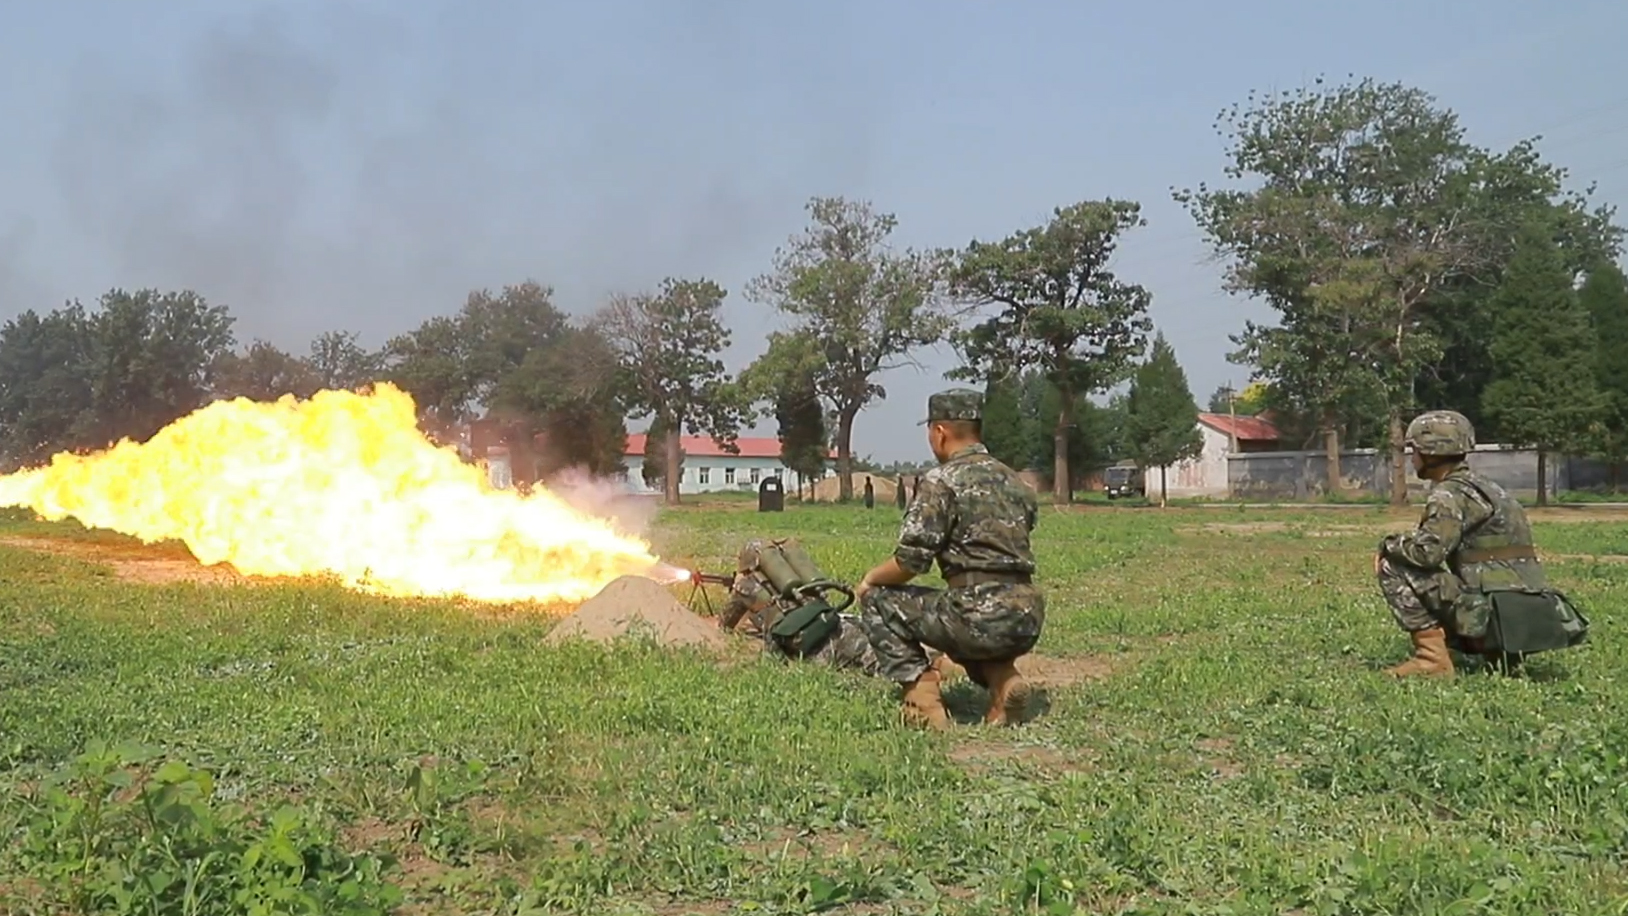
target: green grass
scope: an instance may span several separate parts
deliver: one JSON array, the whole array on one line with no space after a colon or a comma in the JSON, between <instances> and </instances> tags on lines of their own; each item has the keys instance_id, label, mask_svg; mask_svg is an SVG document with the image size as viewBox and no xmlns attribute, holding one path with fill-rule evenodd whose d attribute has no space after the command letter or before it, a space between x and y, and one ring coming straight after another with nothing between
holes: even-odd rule
<instances>
[{"instance_id":1,"label":"green grass","mask_svg":"<svg viewBox=\"0 0 1628 916\"><path fill-rule=\"evenodd\" d=\"M42 901L76 899L87 911L140 913L143 895L175 902L166 912L321 912L458 913L762 913L1515 914L1628 912L1628 641L1621 632L1628 574L1628 524L1546 516L1537 529L1555 579L1584 605L1595 626L1588 647L1533 660L1524 679L1467 675L1448 683L1389 683L1375 672L1407 651L1372 586L1370 553L1382 530L1408 525L1408 515L1373 510L1046 509L1036 541L1050 612L1040 651L1048 675L1109 671L1048 689L1034 721L1011 731L966 724L945 737L900 728L893 688L849 674L759 660L730 665L645 645L542 647L546 616L445 603L379 600L321 586L222 587L127 584L87 561L0 547L0 912L55 912ZM899 511L816 505L763 516L731 500L664 513L653 536L663 555L721 568L750 534L797 534L829 573L851 580L887 553ZM116 540L66 527L10 521L0 533ZM979 714L983 694L960 682L948 694L962 720Z\"/></svg>"}]
</instances>

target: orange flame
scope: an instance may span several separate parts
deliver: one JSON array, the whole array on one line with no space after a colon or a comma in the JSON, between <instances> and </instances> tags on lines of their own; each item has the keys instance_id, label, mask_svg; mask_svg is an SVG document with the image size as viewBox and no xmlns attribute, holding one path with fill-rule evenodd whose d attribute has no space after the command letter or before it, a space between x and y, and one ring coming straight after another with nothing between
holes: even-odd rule
<instances>
[{"instance_id":1,"label":"orange flame","mask_svg":"<svg viewBox=\"0 0 1628 916\"><path fill-rule=\"evenodd\" d=\"M541 488L528 495L492 488L482 470L428 440L417 427L412 397L387 383L366 394L326 390L305 401L288 396L276 402L218 401L174 422L143 443L123 441L106 451L86 456L59 454L46 466L0 477L0 506L24 506L50 521L72 516L87 526L122 532L146 542L180 539L204 565L226 563L248 576L333 575L352 589L393 596L460 596L482 601L577 602L589 597L619 575L651 573L659 564L644 541L618 533L608 521L584 515Z\"/></svg>"}]
</instances>

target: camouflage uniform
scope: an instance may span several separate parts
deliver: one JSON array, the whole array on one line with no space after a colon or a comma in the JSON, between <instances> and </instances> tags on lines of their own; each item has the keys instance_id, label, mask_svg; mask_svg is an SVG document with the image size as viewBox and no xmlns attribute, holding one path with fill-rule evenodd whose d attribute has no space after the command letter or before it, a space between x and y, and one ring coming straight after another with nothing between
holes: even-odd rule
<instances>
[{"instance_id":1,"label":"camouflage uniform","mask_svg":"<svg viewBox=\"0 0 1628 916\"><path fill-rule=\"evenodd\" d=\"M931 665L925 647L936 648L967 669L979 681L979 662L1007 662L1031 651L1041 634L1045 611L1044 594L1029 581L1036 567L1028 538L1037 521L1038 507L1032 490L980 443L962 449L920 477L893 554L900 567L918 576L931 570L935 559L949 587L943 590L914 585L873 587L861 601L863 622L880 663L883 676L905 685L917 681ZM930 397L928 421L981 418L981 394L963 388Z\"/></svg>"},{"instance_id":2,"label":"camouflage uniform","mask_svg":"<svg viewBox=\"0 0 1628 916\"><path fill-rule=\"evenodd\" d=\"M1450 675L1454 670L1446 648L1479 654L1493 611L1487 590L1519 588L1545 592L1550 587L1535 552L1532 532L1523 508L1497 483L1470 469L1463 459L1474 447L1473 430L1464 415L1451 411L1431 411L1416 417L1407 430L1407 443L1417 454L1453 462L1432 486L1418 526L1410 532L1385 536L1378 545L1378 585L1398 626L1411 635L1416 655L1388 671L1394 675L1420 674Z\"/></svg>"},{"instance_id":3,"label":"camouflage uniform","mask_svg":"<svg viewBox=\"0 0 1628 916\"><path fill-rule=\"evenodd\" d=\"M771 636L770 631L776 622L788 609L782 600L777 600L772 587L759 572L741 570L736 573L728 596L720 613L719 625L726 629L734 629L746 618L748 632L761 637L767 650L782 656L788 655ZM881 672L875 654L858 617L852 614L838 614L838 627L818 648L803 658L841 668L858 670L873 677ZM761 542L753 540L740 552L744 556L761 548Z\"/></svg>"},{"instance_id":4,"label":"camouflage uniform","mask_svg":"<svg viewBox=\"0 0 1628 916\"><path fill-rule=\"evenodd\" d=\"M1524 587L1540 591L1549 587L1543 567L1536 557L1531 529L1522 507L1502 487L1460 462L1433 486L1417 528L1407 533L1387 536L1380 544L1379 584L1395 619L1403 630L1413 632L1440 625L1460 640L1475 640L1485 635L1491 609L1483 592L1488 588Z\"/></svg>"}]
</instances>

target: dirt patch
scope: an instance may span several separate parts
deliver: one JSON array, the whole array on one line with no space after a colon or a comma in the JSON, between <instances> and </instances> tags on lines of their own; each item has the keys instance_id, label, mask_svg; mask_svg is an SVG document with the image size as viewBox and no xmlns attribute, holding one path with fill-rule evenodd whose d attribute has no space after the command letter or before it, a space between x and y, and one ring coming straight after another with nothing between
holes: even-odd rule
<instances>
[{"instance_id":1,"label":"dirt patch","mask_svg":"<svg viewBox=\"0 0 1628 916\"><path fill-rule=\"evenodd\" d=\"M1214 738L1195 741L1194 746L1200 753L1202 763L1214 778L1224 780L1236 778L1244 773L1245 768L1231 758L1232 740L1224 738Z\"/></svg>"},{"instance_id":2,"label":"dirt patch","mask_svg":"<svg viewBox=\"0 0 1628 916\"><path fill-rule=\"evenodd\" d=\"M686 645L721 651L731 648L729 638L714 625L676 600L666 587L647 577L628 575L614 580L570 615L561 620L544 639L545 644L555 645L571 639L582 639L604 643L613 641L623 636L648 634L662 645L673 646Z\"/></svg>"},{"instance_id":3,"label":"dirt patch","mask_svg":"<svg viewBox=\"0 0 1628 916\"><path fill-rule=\"evenodd\" d=\"M1114 663L1104 656L1057 657L1037 655L1028 655L1018 660L1016 666L1025 680L1035 686L1051 688L1068 687L1078 683L1106 680L1114 671ZM941 655L935 661L945 679L950 682L968 680L965 669Z\"/></svg>"},{"instance_id":4,"label":"dirt patch","mask_svg":"<svg viewBox=\"0 0 1628 916\"><path fill-rule=\"evenodd\" d=\"M156 554L145 548L93 542L22 536L0 536L0 546L12 547L76 559L107 567L120 580L145 584L164 584L178 582L193 582L207 584L268 584L276 579L244 576L227 565L205 566L192 557Z\"/></svg>"}]
</instances>

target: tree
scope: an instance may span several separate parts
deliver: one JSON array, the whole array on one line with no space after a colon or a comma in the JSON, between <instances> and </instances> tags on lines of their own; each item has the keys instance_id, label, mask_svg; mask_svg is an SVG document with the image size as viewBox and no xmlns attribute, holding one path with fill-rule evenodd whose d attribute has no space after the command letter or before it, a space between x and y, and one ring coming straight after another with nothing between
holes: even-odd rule
<instances>
[{"instance_id":1,"label":"tree","mask_svg":"<svg viewBox=\"0 0 1628 916\"><path fill-rule=\"evenodd\" d=\"M1260 185L1249 190L1178 191L1218 255L1228 259L1227 290L1261 296L1281 314L1278 328L1247 325L1234 358L1254 363L1261 377L1285 391L1299 392L1307 409L1325 417L1331 489L1339 486L1338 418L1351 404L1378 394L1388 412L1393 463L1393 503L1406 501L1401 417L1415 402L1415 383L1422 369L1442 357L1442 341L1423 318L1428 303L1484 265L1490 252L1479 242L1497 227L1473 224L1477 170L1487 157L1465 141L1455 113L1437 107L1427 93L1404 86L1364 80L1353 85L1323 88L1274 94L1223 113L1221 120L1231 131L1229 178L1257 177Z\"/></svg>"},{"instance_id":2,"label":"tree","mask_svg":"<svg viewBox=\"0 0 1628 916\"><path fill-rule=\"evenodd\" d=\"M505 375L517 369L533 351L558 343L570 325L566 315L552 303L553 289L531 280L505 287L496 295L484 289L471 292L456 316L434 316L412 332L388 340L381 357L385 376L413 395L425 424L443 433L454 424L471 419L477 407L486 405Z\"/></svg>"},{"instance_id":3,"label":"tree","mask_svg":"<svg viewBox=\"0 0 1628 916\"><path fill-rule=\"evenodd\" d=\"M798 474L800 480L819 480L825 472L829 454L829 435L820 398L811 378L806 378L803 384L787 384L776 392L774 407L782 464L789 470Z\"/></svg>"},{"instance_id":4,"label":"tree","mask_svg":"<svg viewBox=\"0 0 1628 916\"><path fill-rule=\"evenodd\" d=\"M665 493L664 481L666 474L666 449L668 441L667 431L661 418L656 417L646 431L642 455L641 474L644 484L648 487L661 487Z\"/></svg>"},{"instance_id":5,"label":"tree","mask_svg":"<svg viewBox=\"0 0 1628 916\"><path fill-rule=\"evenodd\" d=\"M56 452L101 444L93 440L97 411L96 393L90 371L94 358L90 318L76 301L42 316L29 309L0 326L0 451L5 469L42 463Z\"/></svg>"},{"instance_id":6,"label":"tree","mask_svg":"<svg viewBox=\"0 0 1628 916\"><path fill-rule=\"evenodd\" d=\"M618 352L596 328L564 326L555 332L552 338L528 351L520 364L504 371L490 392L490 416L506 419L520 434L510 445L526 453L539 438L544 442L535 467L539 477L545 479L566 468L580 467L597 476L614 476L625 472L624 454L627 437Z\"/></svg>"},{"instance_id":7,"label":"tree","mask_svg":"<svg viewBox=\"0 0 1628 916\"><path fill-rule=\"evenodd\" d=\"M309 398L323 387L321 376L312 365L262 340L255 340L244 355L229 352L219 355L211 370L213 395L221 400L242 397L257 401L275 401L287 393L299 398Z\"/></svg>"},{"instance_id":8,"label":"tree","mask_svg":"<svg viewBox=\"0 0 1628 916\"><path fill-rule=\"evenodd\" d=\"M1121 233L1144 224L1138 203L1110 200L1081 202L1058 210L1046 225L1021 231L995 243L972 242L961 255L952 275L954 291L980 306L995 306L995 315L954 337L966 364L951 375L967 379L1005 377L1027 367L1038 367L1059 394L1059 408L1052 427L1055 499L1070 502L1073 488L1067 451L1077 397L1105 390L1123 380L1133 360L1141 355L1151 323L1146 314L1152 296L1144 287L1120 281L1108 267Z\"/></svg>"},{"instance_id":9,"label":"tree","mask_svg":"<svg viewBox=\"0 0 1628 916\"><path fill-rule=\"evenodd\" d=\"M1125 423L1127 444L1138 464L1144 468L1158 467L1160 472L1160 506L1167 506L1167 467L1179 461L1197 457L1202 451L1203 439L1198 429L1198 410L1183 370L1161 332L1155 339L1149 359L1138 368L1128 395Z\"/></svg>"},{"instance_id":10,"label":"tree","mask_svg":"<svg viewBox=\"0 0 1628 916\"><path fill-rule=\"evenodd\" d=\"M1605 404L1594 373L1578 367L1592 367L1596 348L1589 315L1573 289L1573 278L1546 227L1532 224L1523 229L1516 252L1494 301L1494 336L1491 351L1495 377L1483 395L1483 411L1496 420L1507 443L1538 449L1538 504L1547 504L1546 456L1550 451L1580 449L1601 417Z\"/></svg>"},{"instance_id":11,"label":"tree","mask_svg":"<svg viewBox=\"0 0 1628 916\"><path fill-rule=\"evenodd\" d=\"M858 412L873 401L886 398L886 391L874 380L879 373L904 365L913 365L912 350L940 341L951 325L939 294L943 266L940 254L893 250L888 240L898 223L892 214L876 212L869 202L851 202L839 197L814 198L806 205L812 224L775 252L773 271L756 278L746 287L749 300L772 305L794 322L790 332L771 334L769 350L758 361L770 363L811 361L815 391L834 409L840 501L852 500L852 427ZM785 374L767 364L764 376Z\"/></svg>"},{"instance_id":12,"label":"tree","mask_svg":"<svg viewBox=\"0 0 1628 916\"><path fill-rule=\"evenodd\" d=\"M1256 416L1268 408L1271 392L1265 384L1259 381L1253 381L1239 392L1226 384L1219 386L1209 399L1208 410L1212 413L1242 416Z\"/></svg>"},{"instance_id":13,"label":"tree","mask_svg":"<svg viewBox=\"0 0 1628 916\"><path fill-rule=\"evenodd\" d=\"M357 343L358 335L348 331L329 331L320 335L312 342L308 361L320 380L322 388L332 390L354 390L374 381L382 370L383 354L367 352Z\"/></svg>"},{"instance_id":14,"label":"tree","mask_svg":"<svg viewBox=\"0 0 1628 916\"><path fill-rule=\"evenodd\" d=\"M1022 399L1023 389L1018 378L991 378L986 382L981 426L982 440L992 455L1009 466L1018 470L1027 470L1033 457L1032 439L1032 417L1024 415Z\"/></svg>"},{"instance_id":15,"label":"tree","mask_svg":"<svg viewBox=\"0 0 1628 916\"><path fill-rule=\"evenodd\" d=\"M636 416L653 415L658 420L666 440L663 481L666 503L678 504L683 461L681 435L707 433L725 451L738 452L735 441L746 410L717 356L729 345L730 333L719 316L726 291L711 280L682 280L665 279L655 295L615 296L596 321L618 354L625 382L624 401Z\"/></svg>"},{"instance_id":16,"label":"tree","mask_svg":"<svg viewBox=\"0 0 1628 916\"><path fill-rule=\"evenodd\" d=\"M1610 462L1612 490L1620 487L1620 467L1628 453L1628 280L1619 266L1607 259L1593 264L1578 294L1579 303L1590 315L1596 338L1595 377L1605 403L1602 413L1601 431L1595 448Z\"/></svg>"}]
</instances>

